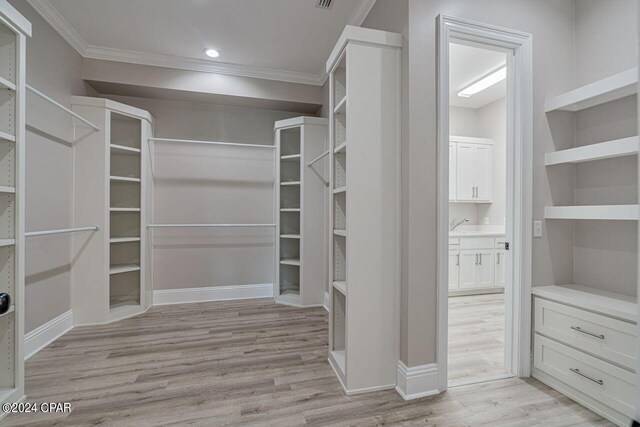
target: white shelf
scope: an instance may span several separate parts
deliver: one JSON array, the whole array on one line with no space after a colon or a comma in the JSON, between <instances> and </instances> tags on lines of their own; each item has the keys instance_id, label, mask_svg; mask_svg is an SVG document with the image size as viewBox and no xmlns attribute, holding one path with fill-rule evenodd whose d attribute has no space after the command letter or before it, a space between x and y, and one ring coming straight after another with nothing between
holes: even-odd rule
<instances>
[{"instance_id":1,"label":"white shelf","mask_svg":"<svg viewBox=\"0 0 640 427\"><path fill-rule=\"evenodd\" d=\"M336 187L333 191L334 194L342 193L347 191L347 187L345 186L337 188Z\"/></svg>"},{"instance_id":2,"label":"white shelf","mask_svg":"<svg viewBox=\"0 0 640 427\"><path fill-rule=\"evenodd\" d=\"M15 245L15 239L0 239L0 247L3 247Z\"/></svg>"},{"instance_id":3,"label":"white shelf","mask_svg":"<svg viewBox=\"0 0 640 427\"><path fill-rule=\"evenodd\" d=\"M632 322L637 323L638 319L638 308L636 299L633 297L577 285L559 285L555 286L534 286L532 289L532 294L538 297L543 298L593 311Z\"/></svg>"},{"instance_id":4,"label":"white shelf","mask_svg":"<svg viewBox=\"0 0 640 427\"><path fill-rule=\"evenodd\" d=\"M346 140L344 141L336 147L334 149L334 153L338 153L346 150L346 144L347 144Z\"/></svg>"},{"instance_id":5,"label":"white shelf","mask_svg":"<svg viewBox=\"0 0 640 427\"><path fill-rule=\"evenodd\" d=\"M12 142L15 142L15 136L3 131L0 131L0 139Z\"/></svg>"},{"instance_id":6,"label":"white shelf","mask_svg":"<svg viewBox=\"0 0 640 427\"><path fill-rule=\"evenodd\" d=\"M287 265L300 266L300 260L296 258L284 258L280 260L280 264Z\"/></svg>"},{"instance_id":7,"label":"white shelf","mask_svg":"<svg viewBox=\"0 0 640 427\"><path fill-rule=\"evenodd\" d=\"M0 193L4 193L15 194L15 187L1 186L0 187Z\"/></svg>"},{"instance_id":8,"label":"white shelf","mask_svg":"<svg viewBox=\"0 0 640 427\"><path fill-rule=\"evenodd\" d=\"M136 271L140 271L140 266L136 264L127 264L125 265L114 265L110 267L110 275L118 274Z\"/></svg>"},{"instance_id":9,"label":"white shelf","mask_svg":"<svg viewBox=\"0 0 640 427\"><path fill-rule=\"evenodd\" d=\"M281 208L280 211L283 212L301 212L301 209L299 208Z\"/></svg>"},{"instance_id":10,"label":"white shelf","mask_svg":"<svg viewBox=\"0 0 640 427\"><path fill-rule=\"evenodd\" d=\"M345 95L336 105L334 109L334 113L344 113L346 109L346 104L347 98Z\"/></svg>"},{"instance_id":11,"label":"white shelf","mask_svg":"<svg viewBox=\"0 0 640 427\"><path fill-rule=\"evenodd\" d=\"M333 283L333 287L341 293L346 296L347 294L347 292L346 281L334 281Z\"/></svg>"},{"instance_id":12,"label":"white shelf","mask_svg":"<svg viewBox=\"0 0 640 427\"><path fill-rule=\"evenodd\" d=\"M588 220L639 220L639 215L638 205L599 205L595 206L549 206L545 207L545 219L565 219Z\"/></svg>"},{"instance_id":13,"label":"white shelf","mask_svg":"<svg viewBox=\"0 0 640 427\"><path fill-rule=\"evenodd\" d=\"M557 110L566 111L578 111L601 104L615 100L637 93L638 73L638 68L633 68L628 70L548 99L545 104L545 111L548 112Z\"/></svg>"},{"instance_id":14,"label":"white shelf","mask_svg":"<svg viewBox=\"0 0 640 427\"><path fill-rule=\"evenodd\" d=\"M139 212L142 210L139 208L134 208L116 207L111 207L110 210L110 212Z\"/></svg>"},{"instance_id":15,"label":"white shelf","mask_svg":"<svg viewBox=\"0 0 640 427\"><path fill-rule=\"evenodd\" d=\"M592 161L602 159L612 158L633 155L637 155L639 146L639 136L635 136L625 138L568 149L554 152L545 153L545 165L547 166L560 164L577 163Z\"/></svg>"},{"instance_id":16,"label":"white shelf","mask_svg":"<svg viewBox=\"0 0 640 427\"><path fill-rule=\"evenodd\" d=\"M125 237L123 238L110 238L110 243L120 243L135 242L139 242L141 238L137 237Z\"/></svg>"},{"instance_id":17,"label":"white shelf","mask_svg":"<svg viewBox=\"0 0 640 427\"><path fill-rule=\"evenodd\" d=\"M115 144L111 144L110 147L112 151L118 152L124 154L137 154L141 153L141 149L120 145Z\"/></svg>"},{"instance_id":18,"label":"white shelf","mask_svg":"<svg viewBox=\"0 0 640 427\"><path fill-rule=\"evenodd\" d=\"M281 186L299 186L301 184L300 181L292 181L290 182L283 182L282 181Z\"/></svg>"},{"instance_id":19,"label":"white shelf","mask_svg":"<svg viewBox=\"0 0 640 427\"><path fill-rule=\"evenodd\" d=\"M117 176L110 176L110 180L112 181L123 182L129 182L140 183L142 179L138 178L125 177Z\"/></svg>"},{"instance_id":20,"label":"white shelf","mask_svg":"<svg viewBox=\"0 0 640 427\"><path fill-rule=\"evenodd\" d=\"M333 235L337 235L345 237L347 236L347 234L346 230L334 229L333 233L335 234Z\"/></svg>"},{"instance_id":21,"label":"white shelf","mask_svg":"<svg viewBox=\"0 0 640 427\"><path fill-rule=\"evenodd\" d=\"M299 239L301 238L299 234L283 234L279 236L282 238L289 239Z\"/></svg>"},{"instance_id":22,"label":"white shelf","mask_svg":"<svg viewBox=\"0 0 640 427\"><path fill-rule=\"evenodd\" d=\"M301 158L301 154L294 154L292 155L287 155L281 156L281 160L284 161L290 161L297 160Z\"/></svg>"},{"instance_id":23,"label":"white shelf","mask_svg":"<svg viewBox=\"0 0 640 427\"><path fill-rule=\"evenodd\" d=\"M13 305L11 305L8 311L2 314L0 314L0 317L6 316L10 314L15 312L15 306Z\"/></svg>"},{"instance_id":24,"label":"white shelf","mask_svg":"<svg viewBox=\"0 0 640 427\"><path fill-rule=\"evenodd\" d=\"M0 88L8 89L14 91L16 90L16 85L5 78L1 76L0 77Z\"/></svg>"},{"instance_id":25,"label":"white shelf","mask_svg":"<svg viewBox=\"0 0 640 427\"><path fill-rule=\"evenodd\" d=\"M345 353L344 349L339 351L333 351L332 350L331 355L333 359L336 363L343 374L345 373Z\"/></svg>"}]
</instances>

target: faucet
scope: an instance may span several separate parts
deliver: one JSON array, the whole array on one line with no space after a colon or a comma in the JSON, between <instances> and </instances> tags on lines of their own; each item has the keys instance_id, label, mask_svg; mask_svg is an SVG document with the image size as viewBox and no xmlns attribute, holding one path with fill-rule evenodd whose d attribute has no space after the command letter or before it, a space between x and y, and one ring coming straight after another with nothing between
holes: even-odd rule
<instances>
[{"instance_id":1,"label":"faucet","mask_svg":"<svg viewBox=\"0 0 640 427\"><path fill-rule=\"evenodd\" d=\"M454 231L459 225L469 222L469 220L468 218L464 218L464 219L458 221L455 217L450 223L450 232Z\"/></svg>"}]
</instances>

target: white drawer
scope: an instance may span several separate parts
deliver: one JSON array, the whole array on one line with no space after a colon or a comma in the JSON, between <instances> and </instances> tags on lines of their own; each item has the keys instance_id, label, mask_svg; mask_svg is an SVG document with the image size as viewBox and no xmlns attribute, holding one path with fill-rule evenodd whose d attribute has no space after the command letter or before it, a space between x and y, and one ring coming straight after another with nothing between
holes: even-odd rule
<instances>
[{"instance_id":1,"label":"white drawer","mask_svg":"<svg viewBox=\"0 0 640 427\"><path fill-rule=\"evenodd\" d=\"M535 331L592 354L635 371L637 354L637 344L636 325L609 317L540 298L535 298Z\"/></svg>"},{"instance_id":2,"label":"white drawer","mask_svg":"<svg viewBox=\"0 0 640 427\"><path fill-rule=\"evenodd\" d=\"M494 249L494 237L465 237L460 239L460 249Z\"/></svg>"},{"instance_id":3,"label":"white drawer","mask_svg":"<svg viewBox=\"0 0 640 427\"><path fill-rule=\"evenodd\" d=\"M498 249L505 249L506 243L506 238L504 235L503 237L495 238L495 248Z\"/></svg>"},{"instance_id":4,"label":"white drawer","mask_svg":"<svg viewBox=\"0 0 640 427\"><path fill-rule=\"evenodd\" d=\"M460 239L458 238L449 238L449 245L458 245L460 241Z\"/></svg>"},{"instance_id":5,"label":"white drawer","mask_svg":"<svg viewBox=\"0 0 640 427\"><path fill-rule=\"evenodd\" d=\"M534 348L534 367L600 402L629 417L634 416L635 375L627 370L615 366L582 352L535 333Z\"/></svg>"}]
</instances>

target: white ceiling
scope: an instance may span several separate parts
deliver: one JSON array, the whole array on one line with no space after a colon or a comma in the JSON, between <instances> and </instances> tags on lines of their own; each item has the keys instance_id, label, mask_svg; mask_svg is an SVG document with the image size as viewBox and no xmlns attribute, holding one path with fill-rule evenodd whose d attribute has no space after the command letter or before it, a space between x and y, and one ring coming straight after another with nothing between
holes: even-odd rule
<instances>
[{"instance_id":1,"label":"white ceiling","mask_svg":"<svg viewBox=\"0 0 640 427\"><path fill-rule=\"evenodd\" d=\"M303 83L320 84L325 61L346 24L360 25L376 0L335 0L330 11L315 7L316 0L66 0L28 0L84 57L159 65L171 64L175 68L194 69L240 75ZM204 55L203 50L210 47L219 50L222 55L216 59L210 59Z\"/></svg>"},{"instance_id":2,"label":"white ceiling","mask_svg":"<svg viewBox=\"0 0 640 427\"><path fill-rule=\"evenodd\" d=\"M457 93L464 88L474 83L499 68L506 63L506 57L505 53L454 43L450 43L450 105L454 106L470 108L479 108L506 96L506 79L468 98L458 97Z\"/></svg>"}]
</instances>

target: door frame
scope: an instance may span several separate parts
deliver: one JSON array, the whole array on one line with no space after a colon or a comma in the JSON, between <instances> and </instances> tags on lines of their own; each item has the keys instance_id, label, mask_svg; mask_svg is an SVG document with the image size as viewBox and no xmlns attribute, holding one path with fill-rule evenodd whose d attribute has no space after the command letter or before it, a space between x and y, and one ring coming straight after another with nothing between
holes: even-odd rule
<instances>
[{"instance_id":1,"label":"door frame","mask_svg":"<svg viewBox=\"0 0 640 427\"><path fill-rule=\"evenodd\" d=\"M437 66L437 137L438 143L437 252L437 358L439 391L445 391L448 386L448 271L449 197L449 42L456 41L507 52L507 141L514 141L513 145L507 144L507 237L510 241L511 261L507 267L506 280L513 285L505 288L506 309L505 314L505 368L518 377L529 377L531 372L531 300L532 260L532 139L532 34L443 15L438 15Z\"/></svg>"}]
</instances>

